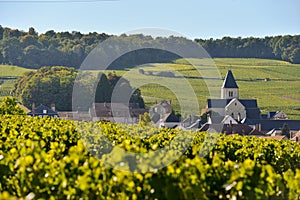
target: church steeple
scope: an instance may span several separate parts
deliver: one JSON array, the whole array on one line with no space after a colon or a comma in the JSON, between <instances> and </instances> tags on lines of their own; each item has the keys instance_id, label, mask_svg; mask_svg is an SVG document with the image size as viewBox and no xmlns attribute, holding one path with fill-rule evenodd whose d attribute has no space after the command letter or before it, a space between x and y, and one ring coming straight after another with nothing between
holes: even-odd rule
<instances>
[{"instance_id":1,"label":"church steeple","mask_svg":"<svg viewBox=\"0 0 300 200\"><path fill-rule=\"evenodd\" d=\"M239 98L239 93L237 84L231 71L232 70L228 70L227 74L223 83L221 90L221 99L228 99Z\"/></svg>"}]
</instances>

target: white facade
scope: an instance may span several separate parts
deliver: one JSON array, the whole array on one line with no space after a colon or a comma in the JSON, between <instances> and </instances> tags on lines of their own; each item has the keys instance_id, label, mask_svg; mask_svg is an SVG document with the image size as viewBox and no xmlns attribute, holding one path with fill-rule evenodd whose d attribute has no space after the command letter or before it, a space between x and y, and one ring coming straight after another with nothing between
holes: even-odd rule
<instances>
[{"instance_id":1,"label":"white facade","mask_svg":"<svg viewBox=\"0 0 300 200\"><path fill-rule=\"evenodd\" d=\"M236 98L238 99L239 97L239 93L238 88L221 88L221 99L232 99Z\"/></svg>"},{"instance_id":2,"label":"white facade","mask_svg":"<svg viewBox=\"0 0 300 200\"><path fill-rule=\"evenodd\" d=\"M236 120L240 121L245 118L246 118L246 110L242 103L237 99L235 98L229 102L225 108L225 114L230 116L234 118Z\"/></svg>"}]
</instances>

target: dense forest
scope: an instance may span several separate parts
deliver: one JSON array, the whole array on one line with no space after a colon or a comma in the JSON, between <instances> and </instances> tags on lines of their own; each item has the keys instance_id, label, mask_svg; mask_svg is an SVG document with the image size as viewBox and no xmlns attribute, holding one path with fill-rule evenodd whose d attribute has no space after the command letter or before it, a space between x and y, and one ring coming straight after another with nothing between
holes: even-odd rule
<instances>
[{"instance_id":1,"label":"dense forest","mask_svg":"<svg viewBox=\"0 0 300 200\"><path fill-rule=\"evenodd\" d=\"M195 41L202 45L209 53L213 57L217 57L246 58L255 58L274 59L287 61L293 63L300 63L300 35L291 36L287 35L285 36L277 36L261 38L256 38L252 37L246 38L237 37L239 38L224 37L221 39L211 39L207 40L195 39Z\"/></svg>"},{"instance_id":2,"label":"dense forest","mask_svg":"<svg viewBox=\"0 0 300 200\"><path fill-rule=\"evenodd\" d=\"M100 34L96 32L85 34L76 31L70 32L55 32L53 29L39 35L32 26L27 32L0 26L0 63L5 64L17 65L23 67L36 69L42 66L65 66L79 68L84 59L97 44L112 36L104 33ZM225 57L248 58L263 58L284 60L293 63L300 63L300 35L291 36L287 35L285 36L279 36L260 38L238 38L224 37L221 39L210 39L206 40L200 39L195 39L195 41L203 46L212 57ZM169 62L179 57L169 52L156 50L143 49L133 52L123 59L124 62L116 61L111 65L126 67L146 63L150 61L155 62ZM135 42L139 45L149 43L161 44L162 42L170 43L174 46L183 44L188 39L175 37L167 38L153 38L148 36L138 35L133 36L126 36L128 40Z\"/></svg>"}]
</instances>

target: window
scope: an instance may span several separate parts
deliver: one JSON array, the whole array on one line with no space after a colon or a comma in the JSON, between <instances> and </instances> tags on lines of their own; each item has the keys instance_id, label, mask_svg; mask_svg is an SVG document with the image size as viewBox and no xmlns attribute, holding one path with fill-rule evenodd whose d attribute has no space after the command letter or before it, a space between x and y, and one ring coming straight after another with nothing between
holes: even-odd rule
<instances>
[{"instance_id":1,"label":"window","mask_svg":"<svg viewBox=\"0 0 300 200\"><path fill-rule=\"evenodd\" d=\"M229 91L229 97L233 97L233 91Z\"/></svg>"}]
</instances>

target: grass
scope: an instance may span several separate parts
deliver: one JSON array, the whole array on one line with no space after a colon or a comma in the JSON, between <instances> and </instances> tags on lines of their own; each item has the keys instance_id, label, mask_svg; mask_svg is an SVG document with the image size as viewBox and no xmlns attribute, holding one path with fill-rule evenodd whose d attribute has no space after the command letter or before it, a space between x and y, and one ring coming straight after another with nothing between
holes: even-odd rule
<instances>
[{"instance_id":1,"label":"grass","mask_svg":"<svg viewBox=\"0 0 300 200\"><path fill-rule=\"evenodd\" d=\"M8 96L10 95L10 91L13 89L14 85L14 81L19 77L25 72L30 71L30 69L28 69L16 66L6 65L0 65L0 102L3 96Z\"/></svg>"},{"instance_id":2,"label":"grass","mask_svg":"<svg viewBox=\"0 0 300 200\"><path fill-rule=\"evenodd\" d=\"M300 65L292 64L282 61L262 59L248 59L226 58L216 58L214 60L216 67L214 71L214 65L206 60L192 60L193 66L182 59L168 64L158 64L144 65L143 68L146 74L157 74L160 72L173 70L179 72L193 87L201 108L206 107L206 98L220 98L220 90L223 80L203 80L200 78L207 78L216 70L220 73L220 77L224 78L228 70L231 69L237 81L241 99L257 99L260 108L263 114L269 111L275 111L282 110L288 114L293 119L300 119L300 80L299 76L300 70ZM170 90L157 84L148 84L141 87L141 90L147 105L150 106L157 100L165 99L172 100L174 108L178 111L180 108L178 99L182 99L186 102L194 102L190 95L183 88L181 95L176 97ZM178 87L184 87L183 78L176 75L172 78L166 77L162 78ZM142 82L150 75L140 75L139 78L132 78L133 81ZM265 78L269 78L270 81L265 81ZM209 91L207 87L209 85Z\"/></svg>"},{"instance_id":3,"label":"grass","mask_svg":"<svg viewBox=\"0 0 300 200\"><path fill-rule=\"evenodd\" d=\"M238 84L241 99L257 99L259 107L264 114L270 111L284 110L292 119L300 119L300 65L277 60L260 59L220 58L216 58L212 60L202 59L181 59L177 60L172 63L161 64L146 64L135 69L115 70L118 75L122 75L129 80L134 87L141 89L147 107L151 107L157 101L164 100L172 100L172 104L176 111L182 110L188 112L195 111L193 92L198 100L200 109L205 108L207 98L220 98L220 89L224 78L228 70L231 69ZM0 65L0 77L9 76L19 76L28 69L12 66L6 66ZM169 72L172 71L175 77L163 77L158 74L162 72ZM9 88L12 84L8 82L3 87ZM140 73L139 68L144 69L144 74ZM188 89L190 85L195 92ZM269 77L270 81L264 79ZM98 73L96 70L92 73ZM183 102L181 106L179 102Z\"/></svg>"},{"instance_id":4,"label":"grass","mask_svg":"<svg viewBox=\"0 0 300 200\"><path fill-rule=\"evenodd\" d=\"M17 77L21 76L24 72L29 71L31 70L29 69L28 69L16 66L6 65L0 65L0 77Z\"/></svg>"}]
</instances>

